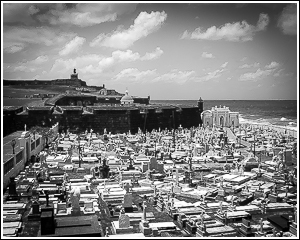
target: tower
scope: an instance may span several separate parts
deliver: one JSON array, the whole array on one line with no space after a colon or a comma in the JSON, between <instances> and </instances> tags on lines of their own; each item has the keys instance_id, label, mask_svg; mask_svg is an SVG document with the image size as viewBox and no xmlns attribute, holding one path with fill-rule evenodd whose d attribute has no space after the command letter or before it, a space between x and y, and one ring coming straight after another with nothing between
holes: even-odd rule
<instances>
[{"instance_id":1,"label":"tower","mask_svg":"<svg viewBox=\"0 0 300 240\"><path fill-rule=\"evenodd\" d=\"M201 115L203 111L203 101L201 97L200 98L197 103L198 103L199 112L200 118L200 124L202 127L203 122L201 118Z\"/></svg>"},{"instance_id":2,"label":"tower","mask_svg":"<svg viewBox=\"0 0 300 240\"><path fill-rule=\"evenodd\" d=\"M198 103L198 107L201 114L203 111L203 101L201 97L200 98L197 103Z\"/></svg>"}]
</instances>

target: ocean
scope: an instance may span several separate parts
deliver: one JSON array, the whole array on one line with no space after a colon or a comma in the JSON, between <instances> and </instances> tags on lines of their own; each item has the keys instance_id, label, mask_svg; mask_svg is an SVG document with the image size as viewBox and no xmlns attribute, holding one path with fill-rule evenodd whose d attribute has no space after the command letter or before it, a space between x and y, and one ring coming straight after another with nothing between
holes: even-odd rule
<instances>
[{"instance_id":1,"label":"ocean","mask_svg":"<svg viewBox=\"0 0 300 240\"><path fill-rule=\"evenodd\" d=\"M224 106L229 107L230 111L235 112L239 112L239 117L240 123L259 124L269 125L270 124L278 126L285 127L292 130L297 130L297 126L298 122L297 117L297 100L204 100L203 105L205 110L209 110L215 106ZM151 100L150 103L153 104L193 105L197 105L197 100Z\"/></svg>"}]
</instances>

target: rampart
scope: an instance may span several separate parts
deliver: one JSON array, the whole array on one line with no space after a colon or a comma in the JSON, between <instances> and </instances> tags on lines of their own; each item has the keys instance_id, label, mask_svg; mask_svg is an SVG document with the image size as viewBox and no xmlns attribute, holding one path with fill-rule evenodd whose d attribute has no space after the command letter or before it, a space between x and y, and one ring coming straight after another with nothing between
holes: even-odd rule
<instances>
[{"instance_id":1,"label":"rampart","mask_svg":"<svg viewBox=\"0 0 300 240\"><path fill-rule=\"evenodd\" d=\"M80 132L92 129L96 132L103 133L104 129L112 133L121 133L130 131L135 134L139 128L144 131L150 131L153 129L166 129L178 128L180 124L183 128L188 128L202 124L200 115L203 110L203 106L189 106L155 105L139 105L125 106L116 104L114 105L88 106L53 106L31 107L27 107L21 112L17 112L16 109L4 108L4 129L10 129L6 133L6 135L14 131L23 130L25 123L28 129L35 126L40 126L49 127L59 122L59 132L64 132L68 129L73 132ZM13 123L5 119L5 115L14 119Z\"/></svg>"}]
</instances>

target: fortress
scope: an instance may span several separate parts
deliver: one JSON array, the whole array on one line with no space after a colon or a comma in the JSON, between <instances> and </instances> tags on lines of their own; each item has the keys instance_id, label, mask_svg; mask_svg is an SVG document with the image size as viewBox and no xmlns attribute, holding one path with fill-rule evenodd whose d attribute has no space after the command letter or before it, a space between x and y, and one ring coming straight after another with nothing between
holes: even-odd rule
<instances>
[{"instance_id":1,"label":"fortress","mask_svg":"<svg viewBox=\"0 0 300 240\"><path fill-rule=\"evenodd\" d=\"M178 128L180 125L185 128L195 127L202 124L201 117L203 110L203 100L200 98L196 106L150 104L150 95L146 98L130 96L127 90L125 95L119 93L114 90L107 90L104 85L100 90L92 93L84 93L77 92L60 94L46 100L43 106L35 107L13 106L4 106L3 111L4 136L19 130L23 130L25 125L29 128L36 126L50 127L59 122L59 132L65 132L68 130L74 132L81 132L92 129L96 132L102 133L105 128L108 132L115 133L121 133L131 131L131 133L137 133L139 128L143 131L152 131L152 129L169 129ZM46 85L51 84L55 85L66 84L74 86L86 86L86 82L79 79L75 69L70 79L60 79L48 81L41 81L36 80L30 81L25 81L25 84L38 84L41 82ZM5 80L7 85L11 82L17 82L12 80Z\"/></svg>"}]
</instances>

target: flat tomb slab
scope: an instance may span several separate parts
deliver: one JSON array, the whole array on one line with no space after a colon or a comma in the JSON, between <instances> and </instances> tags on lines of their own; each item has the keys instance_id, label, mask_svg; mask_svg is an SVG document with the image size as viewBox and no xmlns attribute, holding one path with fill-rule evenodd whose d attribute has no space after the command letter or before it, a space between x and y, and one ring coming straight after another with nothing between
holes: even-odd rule
<instances>
[{"instance_id":1,"label":"flat tomb slab","mask_svg":"<svg viewBox=\"0 0 300 240\"><path fill-rule=\"evenodd\" d=\"M22 224L22 222L3 222L3 223L2 227L5 228L13 228L17 229L21 228Z\"/></svg>"},{"instance_id":2,"label":"flat tomb slab","mask_svg":"<svg viewBox=\"0 0 300 240\"><path fill-rule=\"evenodd\" d=\"M114 234L118 234L133 233L133 226L131 226L128 228L119 228L119 221L113 221L112 224L112 229L114 233Z\"/></svg>"},{"instance_id":3,"label":"flat tomb slab","mask_svg":"<svg viewBox=\"0 0 300 240\"><path fill-rule=\"evenodd\" d=\"M126 213L126 215L128 215L130 219L135 218L141 218L143 217L143 213L141 212L137 212L139 213ZM146 215L147 219L150 218L154 218L154 216L153 212L146 212Z\"/></svg>"},{"instance_id":4,"label":"flat tomb slab","mask_svg":"<svg viewBox=\"0 0 300 240\"><path fill-rule=\"evenodd\" d=\"M116 238L126 239L141 238L145 238L144 234L142 233L130 233L132 234L128 233L130 234L124 234L110 235L107 237Z\"/></svg>"},{"instance_id":5,"label":"flat tomb slab","mask_svg":"<svg viewBox=\"0 0 300 240\"><path fill-rule=\"evenodd\" d=\"M250 216L250 213L243 211L237 211L233 212L227 212L227 218L231 218L244 217Z\"/></svg>"},{"instance_id":6,"label":"flat tomb slab","mask_svg":"<svg viewBox=\"0 0 300 240\"><path fill-rule=\"evenodd\" d=\"M57 226L55 229L55 234L47 235L42 235L43 237L50 236L54 237L55 236L74 236L80 236L84 237L91 236L96 236L100 237L101 235L101 231L100 226L98 223L98 217L95 215L89 215L87 216L80 216L60 217L56 217Z\"/></svg>"},{"instance_id":7,"label":"flat tomb slab","mask_svg":"<svg viewBox=\"0 0 300 240\"><path fill-rule=\"evenodd\" d=\"M4 211L5 210L20 210L25 209L26 205L25 203L12 203L10 204L3 204L2 206Z\"/></svg>"},{"instance_id":8,"label":"flat tomb slab","mask_svg":"<svg viewBox=\"0 0 300 240\"><path fill-rule=\"evenodd\" d=\"M157 228L159 230L176 229L176 225L172 222L157 222L155 223L149 223L149 228Z\"/></svg>"},{"instance_id":9,"label":"flat tomb slab","mask_svg":"<svg viewBox=\"0 0 300 240\"><path fill-rule=\"evenodd\" d=\"M226 226L215 227L211 228L207 228L206 231L207 233L212 234L224 233L236 231L233 228L225 225Z\"/></svg>"}]
</instances>

